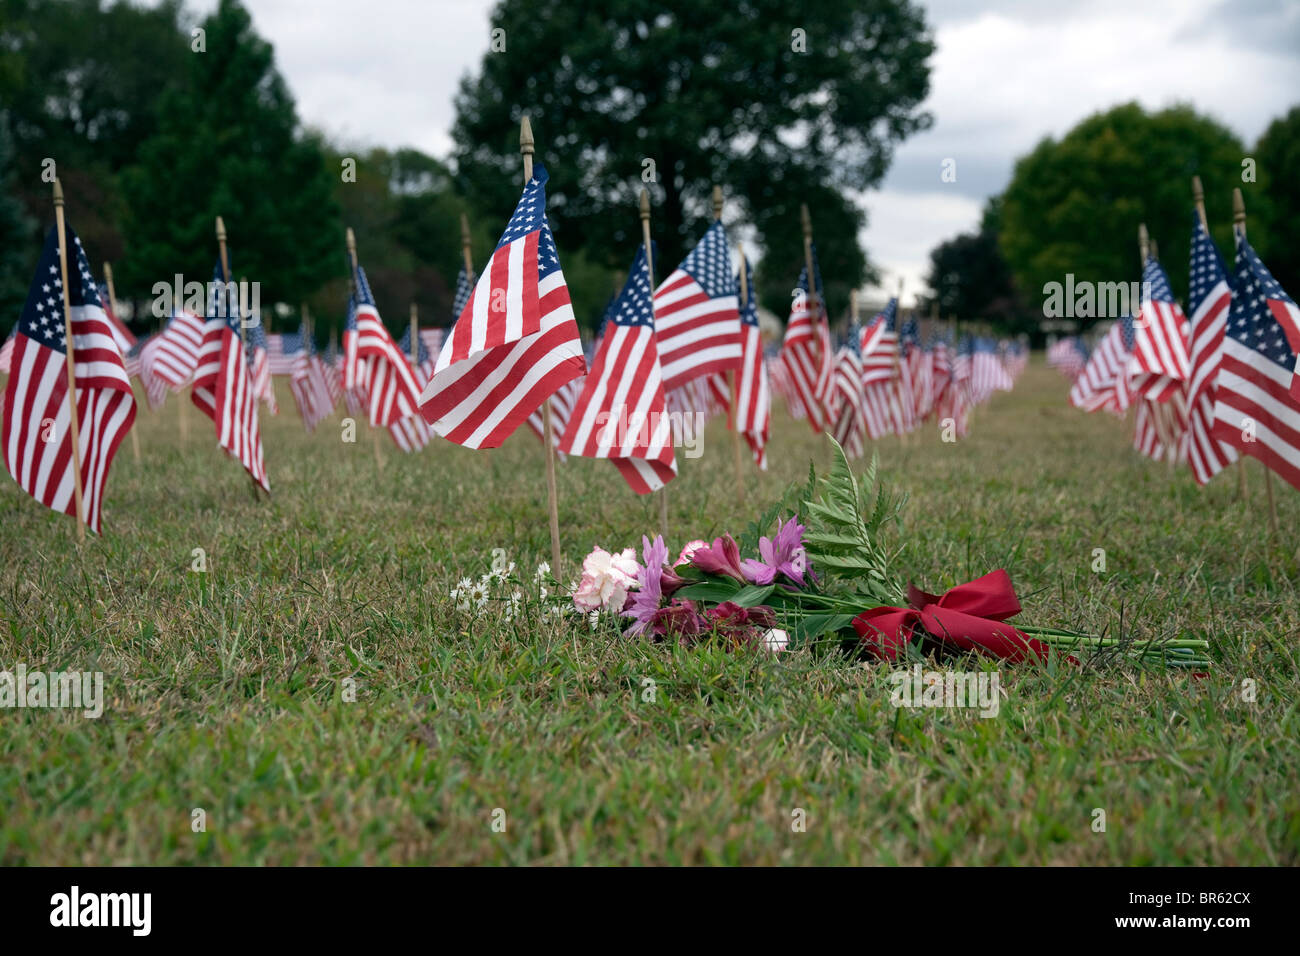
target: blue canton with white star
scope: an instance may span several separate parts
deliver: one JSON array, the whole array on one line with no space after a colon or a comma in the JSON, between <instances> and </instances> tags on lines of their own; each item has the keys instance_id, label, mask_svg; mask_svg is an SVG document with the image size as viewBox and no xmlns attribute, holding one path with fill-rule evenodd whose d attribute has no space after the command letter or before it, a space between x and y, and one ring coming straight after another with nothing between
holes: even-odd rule
<instances>
[{"instance_id":1,"label":"blue canton with white star","mask_svg":"<svg viewBox=\"0 0 1300 956\"><path fill-rule=\"evenodd\" d=\"M59 258L57 226L48 233L38 264L35 276L16 328L33 341L61 352L66 352L65 317L63 309L63 288ZM65 233L72 247L67 263L70 274L69 307L74 308L89 304L102 305L102 299L80 241L70 227L65 225Z\"/></svg>"},{"instance_id":2,"label":"blue canton with white star","mask_svg":"<svg viewBox=\"0 0 1300 956\"><path fill-rule=\"evenodd\" d=\"M543 280L560 268L558 254L545 211L546 203L545 185L549 177L545 167L539 163L535 163L533 176L525 187L518 204L496 248L500 248L532 232L541 230L538 239L538 280Z\"/></svg>"},{"instance_id":3,"label":"blue canton with white star","mask_svg":"<svg viewBox=\"0 0 1300 956\"><path fill-rule=\"evenodd\" d=\"M748 301L740 308L740 317L743 325L751 327L758 327L758 306L753 277L753 266L742 254L742 262L746 278L746 288L748 295ZM736 281L739 289L739 272Z\"/></svg>"},{"instance_id":4,"label":"blue canton with white star","mask_svg":"<svg viewBox=\"0 0 1300 956\"><path fill-rule=\"evenodd\" d=\"M624 327L646 327L653 328L653 291L651 287L644 245L640 245L628 273L628 278L614 305L610 320L616 325ZM652 252L656 251L652 242Z\"/></svg>"},{"instance_id":5,"label":"blue canton with white star","mask_svg":"<svg viewBox=\"0 0 1300 956\"><path fill-rule=\"evenodd\" d=\"M1283 329L1268 307L1268 299L1292 302L1243 236L1238 234L1234 285L1235 291L1225 333L1289 372L1295 371L1296 353L1292 352Z\"/></svg>"},{"instance_id":6,"label":"blue canton with white star","mask_svg":"<svg viewBox=\"0 0 1300 956\"><path fill-rule=\"evenodd\" d=\"M1145 295L1145 283L1150 283L1150 301L1173 303L1174 299L1168 279L1163 269L1154 257L1149 257L1143 272L1144 287L1142 291Z\"/></svg>"},{"instance_id":7,"label":"blue canton with white star","mask_svg":"<svg viewBox=\"0 0 1300 956\"><path fill-rule=\"evenodd\" d=\"M1190 263L1190 274L1188 307L1192 315L1200 309L1209 293L1220 281L1227 280L1226 269L1217 248L1202 224L1199 214L1194 209Z\"/></svg>"},{"instance_id":8,"label":"blue canton with white star","mask_svg":"<svg viewBox=\"0 0 1300 956\"><path fill-rule=\"evenodd\" d=\"M1126 351L1132 352L1135 347L1135 331L1134 320L1131 315L1127 315L1119 320L1120 325L1122 342Z\"/></svg>"},{"instance_id":9,"label":"blue canton with white star","mask_svg":"<svg viewBox=\"0 0 1300 956\"><path fill-rule=\"evenodd\" d=\"M897 327L897 319L898 301L897 297L891 297L881 314L885 317L887 331L896 331Z\"/></svg>"},{"instance_id":10,"label":"blue canton with white star","mask_svg":"<svg viewBox=\"0 0 1300 956\"><path fill-rule=\"evenodd\" d=\"M458 274L452 312L452 323L457 320L468 302L474 287L476 276L467 273L463 265Z\"/></svg>"},{"instance_id":11,"label":"blue canton with white star","mask_svg":"<svg viewBox=\"0 0 1300 956\"><path fill-rule=\"evenodd\" d=\"M737 295L737 286L731 270L725 231L720 221L715 221L709 228L701 241L684 259L679 268L697 281L711 299Z\"/></svg>"}]
</instances>

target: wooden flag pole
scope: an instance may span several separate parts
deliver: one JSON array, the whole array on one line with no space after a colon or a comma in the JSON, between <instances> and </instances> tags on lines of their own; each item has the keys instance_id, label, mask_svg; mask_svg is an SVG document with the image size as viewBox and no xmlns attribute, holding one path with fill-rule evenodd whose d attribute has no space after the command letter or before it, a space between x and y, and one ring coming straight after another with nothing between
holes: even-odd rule
<instances>
[{"instance_id":1,"label":"wooden flag pole","mask_svg":"<svg viewBox=\"0 0 1300 956\"><path fill-rule=\"evenodd\" d=\"M550 396L546 396L542 404L543 416L543 435L552 555L553 574L558 578L561 572L561 555L555 470L555 455ZM535 144L529 116L525 114L521 117L520 136L520 151L523 163L523 178L525 187L532 181ZM463 246L467 268L470 261L467 223L463 222Z\"/></svg>"},{"instance_id":2,"label":"wooden flag pole","mask_svg":"<svg viewBox=\"0 0 1300 956\"><path fill-rule=\"evenodd\" d=\"M737 374L734 368L728 371L729 403L728 426L732 437L734 477L739 502L744 502L745 493L739 433L736 429ZM715 185L712 191L712 198L715 221L721 222L724 200L721 186ZM743 308L745 304L744 291L746 287L745 266L742 252L740 261L741 271L741 296L738 300L739 307Z\"/></svg>"},{"instance_id":3,"label":"wooden flag pole","mask_svg":"<svg viewBox=\"0 0 1300 956\"><path fill-rule=\"evenodd\" d=\"M349 287L353 296L359 292L356 281L356 275L358 263L358 256L355 235L352 227L346 227L345 240L351 268ZM382 472L384 465L384 459L379 438L379 429L369 424L369 418L367 414L367 421L372 438L372 444L378 471Z\"/></svg>"},{"instance_id":4,"label":"wooden flag pole","mask_svg":"<svg viewBox=\"0 0 1300 956\"><path fill-rule=\"evenodd\" d=\"M1233 193L1234 221L1234 231L1244 239L1246 235L1246 216L1243 196L1240 187L1235 187ZM1270 529L1272 535L1276 537L1278 530L1276 507L1272 477L1272 470L1265 464L1264 470L1267 499L1269 509Z\"/></svg>"},{"instance_id":5,"label":"wooden flag pole","mask_svg":"<svg viewBox=\"0 0 1300 956\"><path fill-rule=\"evenodd\" d=\"M76 399L76 387L74 341L71 317L68 278L64 200L61 182L56 178L52 188L57 227L65 333L66 359L67 397L74 482L74 499L79 541L85 541L85 518L79 437L79 426Z\"/></svg>"},{"instance_id":6,"label":"wooden flag pole","mask_svg":"<svg viewBox=\"0 0 1300 956\"><path fill-rule=\"evenodd\" d=\"M735 426L737 396L736 385L737 377L734 369L731 374L731 392L732 404L730 425L733 435L733 457L739 501L743 503L745 499L745 490L743 478L743 459L739 434ZM739 290L739 305L742 310L748 307L751 291L748 286L747 263L742 247L737 242L737 250L740 267Z\"/></svg>"},{"instance_id":7,"label":"wooden flag pole","mask_svg":"<svg viewBox=\"0 0 1300 956\"><path fill-rule=\"evenodd\" d=\"M1192 180L1192 186L1194 203L1199 220L1203 229L1209 234L1208 221L1205 209L1203 185L1199 175L1193 175ZM1246 494L1245 473L1245 466L1246 456L1239 455L1236 462L1237 496L1239 500L1244 500Z\"/></svg>"},{"instance_id":8,"label":"wooden flag pole","mask_svg":"<svg viewBox=\"0 0 1300 956\"><path fill-rule=\"evenodd\" d=\"M410 357L412 365L418 369L419 365L419 346L418 341L419 331L418 308L417 303L413 302L410 305Z\"/></svg>"},{"instance_id":9,"label":"wooden flag pole","mask_svg":"<svg viewBox=\"0 0 1300 956\"><path fill-rule=\"evenodd\" d=\"M639 204L639 215L641 220L643 241L647 264L650 288L654 290L654 267L650 226L650 200L648 190L642 187ZM669 539L667 484L658 492L661 532L664 542ZM653 295L651 301L651 319L654 319ZM669 426L671 442L671 421Z\"/></svg>"},{"instance_id":10,"label":"wooden flag pole","mask_svg":"<svg viewBox=\"0 0 1300 956\"><path fill-rule=\"evenodd\" d=\"M1172 456L1173 445L1167 429L1167 424L1158 407L1154 407L1149 410L1152 424L1163 447L1170 450ZM1139 247L1141 271L1144 272L1148 261L1151 256L1151 243L1145 222L1140 222L1139 227ZM1153 407L1159 403L1150 402Z\"/></svg>"},{"instance_id":11,"label":"wooden flag pole","mask_svg":"<svg viewBox=\"0 0 1300 956\"><path fill-rule=\"evenodd\" d=\"M104 262L104 274L109 300L109 306L115 318L118 314L118 309L112 268L110 263ZM140 450L138 432L134 425L129 430L132 443L133 458L137 463L140 459Z\"/></svg>"},{"instance_id":12,"label":"wooden flag pole","mask_svg":"<svg viewBox=\"0 0 1300 956\"><path fill-rule=\"evenodd\" d=\"M460 217L463 263L467 278L472 280L473 274L471 242L471 235L467 215L462 211ZM531 156L527 161L527 166L531 171Z\"/></svg>"}]
</instances>

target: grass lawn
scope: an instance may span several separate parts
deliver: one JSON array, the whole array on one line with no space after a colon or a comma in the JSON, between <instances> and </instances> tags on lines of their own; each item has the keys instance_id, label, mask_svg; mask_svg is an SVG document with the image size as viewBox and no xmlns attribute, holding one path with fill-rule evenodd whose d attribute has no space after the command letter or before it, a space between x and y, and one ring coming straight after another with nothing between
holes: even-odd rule
<instances>
[{"instance_id":1,"label":"grass lawn","mask_svg":"<svg viewBox=\"0 0 1300 956\"><path fill-rule=\"evenodd\" d=\"M1239 502L1231 473L1204 489L1129 450L1130 425L1067 407L1067 382L1035 358L1016 389L977 410L969 438L942 444L937 428L877 445L886 481L909 493L899 568L933 592L1002 566L1010 571L1030 622L1140 637L1205 636L1211 643L1212 675L1144 672L1110 659L1054 668L1001 665L1001 712L987 720L968 710L899 710L890 705L890 667L801 650L779 655L674 649L589 629L583 618L504 620L460 614L447 594L461 576L482 574L498 546L528 572L549 555L541 445L524 429L497 452L470 452L439 440L422 454L402 456L385 436L381 472L365 426L345 445L337 416L307 437L280 382L281 414L263 423L273 498L254 501L242 469L219 451L194 408L183 448L176 400L139 418L141 461L123 444L110 481L102 537L77 547L74 521L42 509L5 476L0 495L0 669L102 670L106 709L98 720L60 710L0 709L0 864L712 863L817 864L1295 864L1300 861L1300 587L1295 554L1300 494L1275 481L1281 538L1270 544L1262 466L1248 463L1248 501ZM673 554L685 540L739 530L787 485L830 463L828 446L776 408L769 475L749 474L746 504L737 501L724 422L709 425L702 459L686 460L669 490ZM567 575L594 544L621 549L659 526L656 500L635 498L608 463L573 459L557 467ZM203 548L208 571L193 572L194 549ZM345 678L355 680L356 702L344 701Z\"/></svg>"}]
</instances>

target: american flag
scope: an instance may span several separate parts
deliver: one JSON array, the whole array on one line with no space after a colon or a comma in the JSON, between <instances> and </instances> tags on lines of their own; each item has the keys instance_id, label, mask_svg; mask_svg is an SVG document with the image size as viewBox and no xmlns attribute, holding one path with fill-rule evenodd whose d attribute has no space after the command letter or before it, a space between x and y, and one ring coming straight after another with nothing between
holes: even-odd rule
<instances>
[{"instance_id":1,"label":"american flag","mask_svg":"<svg viewBox=\"0 0 1300 956\"><path fill-rule=\"evenodd\" d=\"M1232 300L1232 294L1224 264L1198 213L1193 212L1189 299L1191 334L1190 375L1187 392L1189 442L1188 459L1195 478L1201 486L1238 458L1234 448L1213 438L1215 382L1219 371L1224 345L1224 332Z\"/></svg>"},{"instance_id":2,"label":"american flag","mask_svg":"<svg viewBox=\"0 0 1300 956\"><path fill-rule=\"evenodd\" d=\"M662 372L659 361L652 289L645 247L640 246L583 389L576 403L560 448L567 454L610 459L636 494L646 494L662 487L677 474L670 422L666 414Z\"/></svg>"},{"instance_id":3,"label":"american flag","mask_svg":"<svg viewBox=\"0 0 1300 956\"><path fill-rule=\"evenodd\" d=\"M50 509L76 515L70 417L67 397L66 336L58 231L55 227L49 231L27 299L14 332L11 370L4 397L5 416L0 432L7 469L22 488ZM73 338L79 456L85 523L99 534L104 494L110 465L119 445L134 421L137 407L110 320L104 310L84 250L70 227L66 227L70 287L67 291Z\"/></svg>"},{"instance_id":4,"label":"american flag","mask_svg":"<svg viewBox=\"0 0 1300 956\"><path fill-rule=\"evenodd\" d=\"M421 412L439 434L460 445L475 448L498 448L550 394L586 371L577 324L545 211L547 171L538 163L498 244L457 321L445 339L432 377L419 398Z\"/></svg>"},{"instance_id":5,"label":"american flag","mask_svg":"<svg viewBox=\"0 0 1300 956\"><path fill-rule=\"evenodd\" d=\"M1073 406L1089 412L1104 409L1122 415L1132 403L1132 394L1129 383L1129 363L1135 343L1134 323L1131 316L1125 316L1114 324L1093 350L1083 370L1075 380L1071 389L1069 399Z\"/></svg>"},{"instance_id":6,"label":"american flag","mask_svg":"<svg viewBox=\"0 0 1300 956\"><path fill-rule=\"evenodd\" d=\"M1087 348L1080 336L1068 336L1060 339L1048 347L1046 359L1047 366L1057 369L1072 380L1082 372L1089 357Z\"/></svg>"},{"instance_id":7,"label":"american flag","mask_svg":"<svg viewBox=\"0 0 1300 956\"><path fill-rule=\"evenodd\" d=\"M339 396L328 386L331 378L337 379L337 372L327 366L315 352L314 344L305 327L300 325L299 332L281 334L281 353L289 364L290 388L306 429L309 433L324 419L332 413Z\"/></svg>"},{"instance_id":8,"label":"american flag","mask_svg":"<svg viewBox=\"0 0 1300 956\"><path fill-rule=\"evenodd\" d=\"M270 365L267 338L260 316L255 313L252 318L254 323L249 330L247 340L247 348L254 391L258 398L265 402L272 415L279 414L271 378L272 373Z\"/></svg>"},{"instance_id":9,"label":"american flag","mask_svg":"<svg viewBox=\"0 0 1300 956\"><path fill-rule=\"evenodd\" d=\"M295 358L295 351L286 351L286 335L281 333L271 333L266 335L266 346L268 357L268 366L271 375L292 375ZM288 335L289 344L297 343L300 345L300 340L294 335Z\"/></svg>"},{"instance_id":10,"label":"american flag","mask_svg":"<svg viewBox=\"0 0 1300 956\"><path fill-rule=\"evenodd\" d=\"M1027 365L1028 359L1027 350L1020 341L1008 341L1003 344L1002 348L1003 354L1002 359L1004 367L1013 383L1022 375Z\"/></svg>"},{"instance_id":11,"label":"american flag","mask_svg":"<svg viewBox=\"0 0 1300 956\"><path fill-rule=\"evenodd\" d=\"M1292 388L1300 350L1300 310L1272 276L1243 235L1238 232L1233 298L1227 323L1215 395L1215 419L1212 436L1263 462L1291 485L1300 489L1300 399Z\"/></svg>"},{"instance_id":12,"label":"american flag","mask_svg":"<svg viewBox=\"0 0 1300 956\"><path fill-rule=\"evenodd\" d=\"M139 377L144 388L151 409L158 409L165 401L168 385L154 374L157 352L161 344L159 335L149 335L142 339L138 339L127 355L124 363L128 376Z\"/></svg>"},{"instance_id":13,"label":"american flag","mask_svg":"<svg viewBox=\"0 0 1300 956\"><path fill-rule=\"evenodd\" d=\"M721 222L714 221L698 244L654 292L655 325L665 390L672 391L692 379L738 367L741 357L741 343L737 285L731 270L726 234Z\"/></svg>"},{"instance_id":14,"label":"american flag","mask_svg":"<svg viewBox=\"0 0 1300 956\"><path fill-rule=\"evenodd\" d=\"M834 402L838 409L833 431L835 439L840 443L849 459L859 457L863 454L867 432L865 397L862 378L861 351L862 328L856 322L850 325L846 339L837 353L831 391L835 397Z\"/></svg>"},{"instance_id":15,"label":"american flag","mask_svg":"<svg viewBox=\"0 0 1300 956\"><path fill-rule=\"evenodd\" d=\"M345 382L349 389L364 388L369 398L369 422L374 427L391 425L401 419L418 413L418 398L420 390L405 354L399 350L381 319L363 268L357 264L354 275L354 293L349 302L343 337L345 356Z\"/></svg>"},{"instance_id":16,"label":"american flag","mask_svg":"<svg viewBox=\"0 0 1300 956\"><path fill-rule=\"evenodd\" d=\"M884 309L863 329L862 356L865 384L881 381L892 381L897 375L898 345L897 320L898 298L891 298Z\"/></svg>"},{"instance_id":17,"label":"american flag","mask_svg":"<svg viewBox=\"0 0 1300 956\"><path fill-rule=\"evenodd\" d=\"M733 411L733 427L744 436L752 451L760 470L766 470L766 446L770 431L771 406L770 389L761 332L758 320L758 305L752 266L742 253L741 266L745 271L747 299L740 310L742 358L735 375L736 393Z\"/></svg>"},{"instance_id":18,"label":"american flag","mask_svg":"<svg viewBox=\"0 0 1300 956\"><path fill-rule=\"evenodd\" d=\"M212 291L191 396L191 401L213 420L219 445L240 461L256 483L269 493L269 479L265 468L258 416L257 399L241 333L242 316L236 284L223 282L222 264L219 260L215 265Z\"/></svg>"},{"instance_id":19,"label":"american flag","mask_svg":"<svg viewBox=\"0 0 1300 956\"><path fill-rule=\"evenodd\" d=\"M977 337L974 342L974 349L971 360L971 368L970 389L973 403L980 404L989 399L994 391L1010 391L1014 383L1004 366L996 344L993 340Z\"/></svg>"},{"instance_id":20,"label":"american flag","mask_svg":"<svg viewBox=\"0 0 1300 956\"><path fill-rule=\"evenodd\" d=\"M1189 375L1188 322L1173 296L1167 276L1154 257L1149 257L1144 268L1140 319L1134 323L1136 342L1129 368L1135 392L1158 402L1169 402L1175 393L1182 390Z\"/></svg>"},{"instance_id":21,"label":"american flag","mask_svg":"<svg viewBox=\"0 0 1300 956\"><path fill-rule=\"evenodd\" d=\"M781 352L792 393L814 431L820 433L826 426L826 411L817 392L823 365L831 359L826 353L826 343L820 331L820 307L815 304L809 288L806 266L800 273L797 288L799 293L794 297Z\"/></svg>"},{"instance_id":22,"label":"american flag","mask_svg":"<svg viewBox=\"0 0 1300 956\"><path fill-rule=\"evenodd\" d=\"M913 373L914 369L913 355L919 347L918 325L912 317L903 323L899 333L898 342L899 357L898 362L898 373L895 385L896 395L897 430L900 435L914 430L917 424L916 407L918 401Z\"/></svg>"},{"instance_id":23,"label":"american flag","mask_svg":"<svg viewBox=\"0 0 1300 956\"><path fill-rule=\"evenodd\" d=\"M152 374L165 383L173 391L178 392L190 382L194 375L203 341L205 324L204 318L182 309L173 314L167 325L158 336L158 345L150 367Z\"/></svg>"}]
</instances>

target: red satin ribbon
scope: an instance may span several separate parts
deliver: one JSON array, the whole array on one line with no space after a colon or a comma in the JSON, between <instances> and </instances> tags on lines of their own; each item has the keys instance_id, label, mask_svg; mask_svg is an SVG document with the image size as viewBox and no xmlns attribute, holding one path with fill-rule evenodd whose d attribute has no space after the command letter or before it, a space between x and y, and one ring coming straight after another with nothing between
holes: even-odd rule
<instances>
[{"instance_id":1,"label":"red satin ribbon","mask_svg":"<svg viewBox=\"0 0 1300 956\"><path fill-rule=\"evenodd\" d=\"M965 584L952 588L941 596L935 596L908 585L908 608L882 606L862 613L854 619L853 626L868 648L879 657L893 661L912 638L918 623L932 637L944 644L968 651L979 650L1012 662L1030 659L1047 660L1048 646L1003 621L1021 612L1021 606L1005 570L999 569Z\"/></svg>"}]
</instances>

